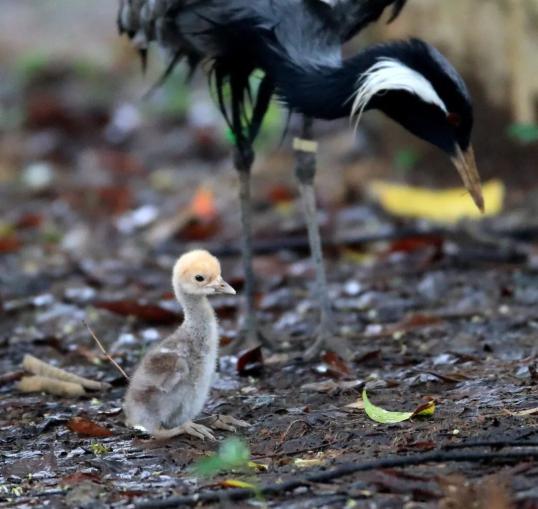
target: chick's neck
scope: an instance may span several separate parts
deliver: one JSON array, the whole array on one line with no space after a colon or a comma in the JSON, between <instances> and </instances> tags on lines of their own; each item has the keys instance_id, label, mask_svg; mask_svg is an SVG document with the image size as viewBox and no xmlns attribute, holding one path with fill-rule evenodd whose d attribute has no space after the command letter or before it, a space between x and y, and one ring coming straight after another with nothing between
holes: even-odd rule
<instances>
[{"instance_id":1,"label":"chick's neck","mask_svg":"<svg viewBox=\"0 0 538 509\"><path fill-rule=\"evenodd\" d=\"M180 290L176 292L176 296L183 310L184 316L182 327L190 330L199 334L203 334L204 332L209 330L216 325L216 317L213 309L205 295L195 295L185 293Z\"/></svg>"}]
</instances>

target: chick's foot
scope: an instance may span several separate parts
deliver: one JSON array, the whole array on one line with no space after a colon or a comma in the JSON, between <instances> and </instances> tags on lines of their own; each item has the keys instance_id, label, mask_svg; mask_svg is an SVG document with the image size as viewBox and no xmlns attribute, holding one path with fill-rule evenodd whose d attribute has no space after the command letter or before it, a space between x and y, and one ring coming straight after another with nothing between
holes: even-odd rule
<instances>
[{"instance_id":1,"label":"chick's foot","mask_svg":"<svg viewBox=\"0 0 538 509\"><path fill-rule=\"evenodd\" d=\"M153 433L154 438L163 439L170 438L184 434L186 434L202 440L208 439L212 441L216 440L211 430L207 427L201 424L193 423L191 420L182 425L170 429L160 428Z\"/></svg>"},{"instance_id":2,"label":"chick's foot","mask_svg":"<svg viewBox=\"0 0 538 509\"><path fill-rule=\"evenodd\" d=\"M215 414L217 415L210 416L206 422L210 426L215 429L223 430L232 432L236 432L237 428L247 428L251 426L251 424L245 421L235 418L231 416L220 414Z\"/></svg>"}]
</instances>

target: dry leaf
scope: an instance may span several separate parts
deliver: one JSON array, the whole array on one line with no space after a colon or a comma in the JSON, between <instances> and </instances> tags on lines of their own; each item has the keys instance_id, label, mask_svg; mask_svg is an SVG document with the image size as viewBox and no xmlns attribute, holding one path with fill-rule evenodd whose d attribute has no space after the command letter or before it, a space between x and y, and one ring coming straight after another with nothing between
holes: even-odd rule
<instances>
[{"instance_id":1,"label":"dry leaf","mask_svg":"<svg viewBox=\"0 0 538 509\"><path fill-rule=\"evenodd\" d=\"M46 363L31 355L26 354L23 359L23 368L29 372L39 376L66 382L70 382L92 390L100 390L109 388L110 384L104 382L100 382L82 377L76 375Z\"/></svg>"},{"instance_id":2,"label":"dry leaf","mask_svg":"<svg viewBox=\"0 0 538 509\"><path fill-rule=\"evenodd\" d=\"M21 379L16 386L19 391L27 393L38 392L44 392L58 396L75 397L81 396L86 394L84 389L81 384L40 376L28 376Z\"/></svg>"},{"instance_id":3,"label":"dry leaf","mask_svg":"<svg viewBox=\"0 0 538 509\"><path fill-rule=\"evenodd\" d=\"M113 433L108 429L88 419L81 417L75 417L68 421L67 426L70 430L82 436L89 437L99 438L112 436Z\"/></svg>"}]
</instances>

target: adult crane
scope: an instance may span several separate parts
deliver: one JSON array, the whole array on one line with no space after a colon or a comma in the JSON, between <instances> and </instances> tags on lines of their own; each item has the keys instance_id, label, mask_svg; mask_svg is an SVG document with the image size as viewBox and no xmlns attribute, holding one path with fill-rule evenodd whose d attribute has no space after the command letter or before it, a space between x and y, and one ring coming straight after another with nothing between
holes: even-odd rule
<instances>
[{"instance_id":1,"label":"adult crane","mask_svg":"<svg viewBox=\"0 0 538 509\"><path fill-rule=\"evenodd\" d=\"M311 139L311 118L330 119L353 116L358 120L365 110L379 109L417 136L437 146L450 156L478 207L483 208L479 178L470 141L473 119L471 100L463 80L447 60L433 47L417 39L374 45L343 61L341 54L341 44L377 18L392 4L394 17L398 15L407 0L120 0L118 23L121 32L129 35L144 59L150 43L155 42L170 53L169 71L182 59L186 59L192 70L203 60L211 61L209 74L215 86L218 104L225 119L234 134L236 146L234 162L239 175L246 306L246 338L257 338L254 302L254 279L252 267L250 172L254 158L252 146L271 100L274 95L291 110L304 115L302 139L296 141L298 163L296 169L304 205L321 307L320 329L317 338L305 354L310 358L326 347L347 355L343 342L334 336L317 222L313 184L315 169L315 146ZM264 74L256 91L251 90L251 75L261 69Z\"/></svg>"}]
</instances>

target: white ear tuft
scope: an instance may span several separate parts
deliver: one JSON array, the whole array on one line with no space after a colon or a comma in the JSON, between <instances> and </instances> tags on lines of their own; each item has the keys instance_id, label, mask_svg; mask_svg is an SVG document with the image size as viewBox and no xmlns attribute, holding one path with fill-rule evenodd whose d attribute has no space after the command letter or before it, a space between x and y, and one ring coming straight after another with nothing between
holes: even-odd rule
<instances>
[{"instance_id":1,"label":"white ear tuft","mask_svg":"<svg viewBox=\"0 0 538 509\"><path fill-rule=\"evenodd\" d=\"M422 101L436 105L447 114L447 107L429 81L421 74L415 70L407 66L398 60L389 58L382 58L360 77L358 83L358 89L355 95L352 107L351 118L356 117L355 129L357 127L363 112L371 100L376 94L392 90L403 90L418 96Z\"/></svg>"}]
</instances>

